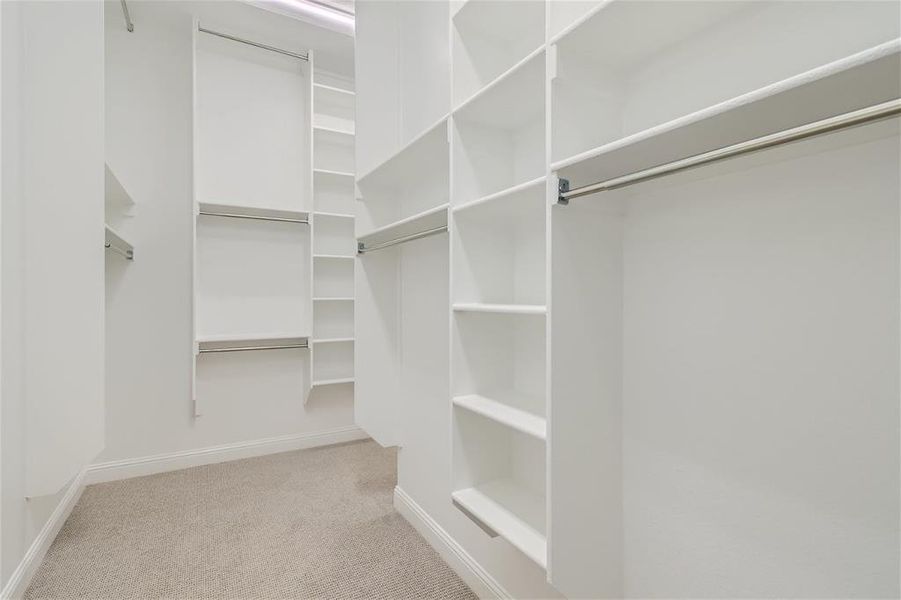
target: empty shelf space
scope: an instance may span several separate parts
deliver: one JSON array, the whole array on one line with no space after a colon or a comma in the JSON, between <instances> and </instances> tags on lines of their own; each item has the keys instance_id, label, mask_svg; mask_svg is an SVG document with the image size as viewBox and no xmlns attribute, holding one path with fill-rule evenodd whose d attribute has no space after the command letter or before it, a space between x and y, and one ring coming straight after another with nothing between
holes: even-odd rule
<instances>
[{"instance_id":1,"label":"empty shelf space","mask_svg":"<svg viewBox=\"0 0 901 600\"><path fill-rule=\"evenodd\" d=\"M354 137L345 132L330 128L314 127L313 134L314 145L313 150L313 165L315 169L337 172L351 172L355 171L354 165L355 161L354 152Z\"/></svg>"},{"instance_id":2,"label":"empty shelf space","mask_svg":"<svg viewBox=\"0 0 901 600\"><path fill-rule=\"evenodd\" d=\"M352 129L341 129L317 125L313 125L314 137L318 132L325 136L334 136L335 141L341 143L353 144L355 134Z\"/></svg>"},{"instance_id":3,"label":"empty shelf space","mask_svg":"<svg viewBox=\"0 0 901 600\"><path fill-rule=\"evenodd\" d=\"M534 401L513 397L522 395L515 392L493 394L489 397L485 395L473 394L454 397L452 401L455 405L542 440L546 440L546 420L542 417L516 407L516 405L533 405Z\"/></svg>"},{"instance_id":4,"label":"empty shelf space","mask_svg":"<svg viewBox=\"0 0 901 600\"><path fill-rule=\"evenodd\" d=\"M540 187L546 182L546 176L542 176L510 187L452 208L455 213L475 208L497 201L506 199Z\"/></svg>"},{"instance_id":5,"label":"empty shelf space","mask_svg":"<svg viewBox=\"0 0 901 600\"><path fill-rule=\"evenodd\" d=\"M319 128L347 132L353 135L354 129L354 110L355 96L354 92L322 84L313 84L313 124L315 128Z\"/></svg>"},{"instance_id":6,"label":"empty shelf space","mask_svg":"<svg viewBox=\"0 0 901 600\"><path fill-rule=\"evenodd\" d=\"M429 166L430 162L442 159L446 160L447 154L447 138L446 134L448 115L444 115L440 119L374 167L359 177L358 181L361 186L391 187L409 177L416 167Z\"/></svg>"},{"instance_id":7,"label":"empty shelf space","mask_svg":"<svg viewBox=\"0 0 901 600\"><path fill-rule=\"evenodd\" d=\"M453 303L453 310L457 312L501 313L506 314L535 315L546 315L546 305L509 304L469 303Z\"/></svg>"},{"instance_id":8,"label":"empty shelf space","mask_svg":"<svg viewBox=\"0 0 901 600\"><path fill-rule=\"evenodd\" d=\"M452 498L454 503L505 539L531 559L543 567L546 567L546 536L541 532L545 507L543 498L508 480L497 480L452 492Z\"/></svg>"},{"instance_id":9,"label":"empty shelf space","mask_svg":"<svg viewBox=\"0 0 901 600\"><path fill-rule=\"evenodd\" d=\"M330 259L328 260L337 259L353 259L356 257L353 255L349 255L327 254L314 254L313 257L315 259Z\"/></svg>"},{"instance_id":10,"label":"empty shelf space","mask_svg":"<svg viewBox=\"0 0 901 600\"><path fill-rule=\"evenodd\" d=\"M354 378L350 377L351 378L345 378L327 379L315 381L312 382L312 387L319 387L333 385L346 384L350 384L354 383Z\"/></svg>"},{"instance_id":11,"label":"empty shelf space","mask_svg":"<svg viewBox=\"0 0 901 600\"><path fill-rule=\"evenodd\" d=\"M108 164L105 164L105 200L107 212L124 213L130 211L136 202L132 198Z\"/></svg>"},{"instance_id":12,"label":"empty shelf space","mask_svg":"<svg viewBox=\"0 0 901 600\"><path fill-rule=\"evenodd\" d=\"M453 17L454 33L453 50L455 105L490 84L537 49L543 46L545 35L545 14L544 3L509 0L469 0Z\"/></svg>"},{"instance_id":13,"label":"empty shelf space","mask_svg":"<svg viewBox=\"0 0 901 600\"><path fill-rule=\"evenodd\" d=\"M379 228L357 237L357 242L365 247L371 247L419 233L447 227L448 204L444 204Z\"/></svg>"},{"instance_id":14,"label":"empty shelf space","mask_svg":"<svg viewBox=\"0 0 901 600\"><path fill-rule=\"evenodd\" d=\"M552 167L574 187L602 181L899 98L901 79L901 41L856 24L869 22L888 14L888 7L873 2L856 10L850 5L807 5L807 11L787 3L727 2L625 2L614 0L594 12L558 39L556 77L552 82L553 112ZM805 40L805 51L786 55L776 50L796 41L791 32L807 26L811 19L822 25ZM723 50L722 38L727 35L737 41ZM835 38L842 38L845 51L836 49ZM646 29L652 23L667 23L667 27ZM642 43L623 43L628 38Z\"/></svg>"},{"instance_id":15,"label":"empty shelf space","mask_svg":"<svg viewBox=\"0 0 901 600\"><path fill-rule=\"evenodd\" d=\"M200 202L198 206L198 215L205 216L241 218L249 219L303 223L308 223L309 217L309 212L265 208L246 206Z\"/></svg>"},{"instance_id":16,"label":"empty shelf space","mask_svg":"<svg viewBox=\"0 0 901 600\"><path fill-rule=\"evenodd\" d=\"M353 217L356 210L355 191L355 184L353 179L320 171L313 174L313 196L314 216L322 214L333 216L342 216L347 215L347 219Z\"/></svg>"}]
</instances>

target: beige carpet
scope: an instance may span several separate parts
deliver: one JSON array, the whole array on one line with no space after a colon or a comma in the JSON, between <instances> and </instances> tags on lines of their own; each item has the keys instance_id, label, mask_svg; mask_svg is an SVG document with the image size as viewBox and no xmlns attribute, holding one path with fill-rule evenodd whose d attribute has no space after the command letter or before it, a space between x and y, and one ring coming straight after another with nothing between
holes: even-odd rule
<instances>
[{"instance_id":1,"label":"beige carpet","mask_svg":"<svg viewBox=\"0 0 901 600\"><path fill-rule=\"evenodd\" d=\"M394 452L367 441L218 464L88 487L54 542L26 594L26 598L274 598L473 599L477 598L391 505L396 476Z\"/></svg>"}]
</instances>

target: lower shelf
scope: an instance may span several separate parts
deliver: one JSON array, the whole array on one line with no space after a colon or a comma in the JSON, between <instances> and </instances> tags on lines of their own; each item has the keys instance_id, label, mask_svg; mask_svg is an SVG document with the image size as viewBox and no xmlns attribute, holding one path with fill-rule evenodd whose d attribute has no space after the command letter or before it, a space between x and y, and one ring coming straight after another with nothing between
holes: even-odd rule
<instances>
[{"instance_id":1,"label":"lower shelf","mask_svg":"<svg viewBox=\"0 0 901 600\"><path fill-rule=\"evenodd\" d=\"M490 397L478 394L472 394L454 397L453 401L454 405L470 411L542 440L546 440L546 420L542 417L517 407L508 400L512 397L523 395L514 393L494 393Z\"/></svg>"},{"instance_id":2,"label":"lower shelf","mask_svg":"<svg viewBox=\"0 0 901 600\"><path fill-rule=\"evenodd\" d=\"M545 519L545 506L544 499L509 480L497 480L473 487L453 492L452 499L455 505L498 534L541 566L546 568L546 536L542 532Z\"/></svg>"},{"instance_id":3,"label":"lower shelf","mask_svg":"<svg viewBox=\"0 0 901 600\"><path fill-rule=\"evenodd\" d=\"M311 385L313 387L319 387L331 385L346 384L350 384L354 383L354 378L341 378L337 379L329 379L325 380L313 381Z\"/></svg>"}]
</instances>

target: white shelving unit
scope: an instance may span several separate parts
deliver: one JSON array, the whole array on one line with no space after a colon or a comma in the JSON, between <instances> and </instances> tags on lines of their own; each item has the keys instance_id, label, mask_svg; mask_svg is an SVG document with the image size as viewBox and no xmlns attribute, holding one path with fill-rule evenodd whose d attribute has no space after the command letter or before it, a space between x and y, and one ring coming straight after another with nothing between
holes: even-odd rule
<instances>
[{"instance_id":1,"label":"white shelving unit","mask_svg":"<svg viewBox=\"0 0 901 600\"><path fill-rule=\"evenodd\" d=\"M363 250L356 276L356 419L379 443L403 445L412 457L431 423L409 422L422 416L421 402L449 402L452 478L447 491L455 505L482 529L508 542L547 574L550 584L567 597L623 597L623 406L629 394L665 413L669 407L646 395L661 371L673 376L668 388L653 390L660 397L676 396L690 408L697 399L670 365L693 369L698 386L713 397L727 395L716 373L700 368L702 356L737 374L742 349L715 335L718 328L693 311L710 298L686 292L689 280L704 289L729 272L711 258L735 250L729 245L782 222L781 208L735 228L728 240L702 226L728 219L708 205L716 199L733 210L777 197L795 207L802 192L831 203L840 191L808 183L827 179L831 171L820 165L818 177L794 175L809 163L780 167L780 161L840 151L897 134L893 121L760 154L754 158L558 205L560 179L578 188L897 99L901 88L901 44L897 6L891 3L805 2L536 1L470 0L451 2L358 4L357 139L359 207L356 238ZM672 303L681 310L664 324L696 319L700 333L673 325L672 348L688 347L685 360L641 336ZM782 269L764 236L753 253L752 273ZM712 270L708 281L678 261L687 247ZM746 322L760 317L749 290L735 301L747 307ZM704 334L725 345L721 355L705 355ZM422 241L416 234L446 227L449 235ZM764 166L773 169L753 178L746 171ZM786 295L798 291L783 281ZM869 180L856 185L872 192Z\"/></svg>"},{"instance_id":2,"label":"white shelving unit","mask_svg":"<svg viewBox=\"0 0 901 600\"><path fill-rule=\"evenodd\" d=\"M355 252L354 225L355 221L354 180L354 117L355 93L350 89L332 85L334 78L326 78L331 83L319 82L320 75L314 74L313 95L313 197L314 206L313 227L313 323L314 336L311 347L311 385L307 401L315 394L315 388L347 385L349 394L353 395L354 354L353 323Z\"/></svg>"}]
</instances>

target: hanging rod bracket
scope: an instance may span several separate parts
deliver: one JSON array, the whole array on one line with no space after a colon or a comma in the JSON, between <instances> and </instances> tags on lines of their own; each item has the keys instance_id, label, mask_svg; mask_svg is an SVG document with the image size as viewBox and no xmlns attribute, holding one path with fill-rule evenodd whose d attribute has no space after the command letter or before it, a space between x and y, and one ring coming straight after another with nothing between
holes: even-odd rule
<instances>
[{"instance_id":1,"label":"hanging rod bracket","mask_svg":"<svg viewBox=\"0 0 901 600\"><path fill-rule=\"evenodd\" d=\"M565 193L570 192L570 180L563 178L558 178L558 193L557 204L565 206L569 204L569 200L565 197Z\"/></svg>"},{"instance_id":2,"label":"hanging rod bracket","mask_svg":"<svg viewBox=\"0 0 901 600\"><path fill-rule=\"evenodd\" d=\"M120 0L125 22L127 31L132 33L134 30L134 25L130 17L130 13L127 5L126 0Z\"/></svg>"}]
</instances>

